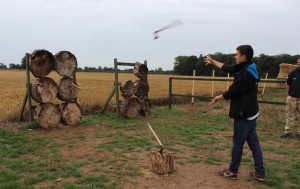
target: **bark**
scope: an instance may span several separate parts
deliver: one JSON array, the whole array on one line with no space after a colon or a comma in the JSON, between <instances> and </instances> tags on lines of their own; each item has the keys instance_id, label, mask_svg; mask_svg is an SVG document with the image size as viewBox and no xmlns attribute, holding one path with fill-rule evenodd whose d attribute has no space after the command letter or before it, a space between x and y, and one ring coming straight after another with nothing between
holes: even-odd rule
<instances>
[{"instance_id":1,"label":"bark","mask_svg":"<svg viewBox=\"0 0 300 189\"><path fill-rule=\"evenodd\" d=\"M133 73L139 78L144 79L142 80L147 80L148 70L147 66L144 64L140 64L142 63L137 62L134 67Z\"/></svg>"},{"instance_id":2,"label":"bark","mask_svg":"<svg viewBox=\"0 0 300 189\"><path fill-rule=\"evenodd\" d=\"M145 116L147 117L151 109L151 101L146 97L140 97L139 99L140 107L141 107L140 111L141 115Z\"/></svg>"},{"instance_id":3,"label":"bark","mask_svg":"<svg viewBox=\"0 0 300 189\"><path fill-rule=\"evenodd\" d=\"M133 96L136 92L136 88L131 80L127 80L123 82L122 83L120 86L121 95L126 98L129 97Z\"/></svg>"},{"instance_id":4,"label":"bark","mask_svg":"<svg viewBox=\"0 0 300 189\"><path fill-rule=\"evenodd\" d=\"M54 56L48 51L43 49L41 50L36 50L32 53L28 63L29 67L29 69L34 76L38 78L42 78L46 76L52 71L55 61Z\"/></svg>"},{"instance_id":5,"label":"bark","mask_svg":"<svg viewBox=\"0 0 300 189\"><path fill-rule=\"evenodd\" d=\"M153 173L160 174L167 174L173 172L174 168L174 153L171 152L165 149L164 149L161 154L160 149L154 148L153 147L150 151L150 169Z\"/></svg>"},{"instance_id":6,"label":"bark","mask_svg":"<svg viewBox=\"0 0 300 189\"><path fill-rule=\"evenodd\" d=\"M132 118L133 118L137 117L140 111L140 105L138 99L134 97L130 97L128 98L123 98L121 101L120 108L120 112L123 117Z\"/></svg>"},{"instance_id":7,"label":"bark","mask_svg":"<svg viewBox=\"0 0 300 189\"><path fill-rule=\"evenodd\" d=\"M39 103L46 103L54 101L55 97L56 98L58 90L58 88L56 84L51 78L45 77L44 78L38 79L34 82L31 85L31 92L33 100L34 100Z\"/></svg>"},{"instance_id":8,"label":"bark","mask_svg":"<svg viewBox=\"0 0 300 189\"><path fill-rule=\"evenodd\" d=\"M67 125L74 126L79 124L82 117L82 112L81 108L78 103L69 101L68 102L64 102L62 105L62 117L63 123Z\"/></svg>"},{"instance_id":9,"label":"bark","mask_svg":"<svg viewBox=\"0 0 300 189\"><path fill-rule=\"evenodd\" d=\"M58 87L58 91L57 95L58 99L62 100L63 101L67 101L75 99L78 96L79 90L78 86L75 84L73 79L69 77L62 77L58 83L57 82Z\"/></svg>"},{"instance_id":10,"label":"bark","mask_svg":"<svg viewBox=\"0 0 300 189\"><path fill-rule=\"evenodd\" d=\"M33 117L35 124L45 129L50 129L55 127L58 126L61 118L61 115L58 107L55 105L51 103L48 103L44 104L38 104L33 111Z\"/></svg>"},{"instance_id":11,"label":"bark","mask_svg":"<svg viewBox=\"0 0 300 189\"><path fill-rule=\"evenodd\" d=\"M64 77L70 77L74 74L75 74L77 67L77 60L75 56L70 52L66 51L61 51L55 54L55 60L56 60L54 64L54 68L56 72L60 75Z\"/></svg>"},{"instance_id":12,"label":"bark","mask_svg":"<svg viewBox=\"0 0 300 189\"><path fill-rule=\"evenodd\" d=\"M134 85L136 89L136 93L134 94L138 97L143 96L148 96L149 89L149 85L148 85L147 81L140 79L142 80L136 80L134 84Z\"/></svg>"}]
</instances>

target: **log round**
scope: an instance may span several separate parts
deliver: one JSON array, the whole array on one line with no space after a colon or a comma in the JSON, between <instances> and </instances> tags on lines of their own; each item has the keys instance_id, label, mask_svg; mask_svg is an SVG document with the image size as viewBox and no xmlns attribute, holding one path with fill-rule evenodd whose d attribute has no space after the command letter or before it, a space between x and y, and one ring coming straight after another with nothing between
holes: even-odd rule
<instances>
[{"instance_id":1,"label":"log round","mask_svg":"<svg viewBox=\"0 0 300 189\"><path fill-rule=\"evenodd\" d=\"M171 152L165 149L164 148L161 154L160 149L156 148L152 148L150 151L150 171L157 174L167 174L173 172L174 168L174 153Z\"/></svg>"},{"instance_id":2,"label":"log round","mask_svg":"<svg viewBox=\"0 0 300 189\"><path fill-rule=\"evenodd\" d=\"M137 117L140 111L140 105L138 99L134 97L130 97L128 98L123 98L121 101L120 108L120 112L123 117L129 118L133 118Z\"/></svg>"},{"instance_id":3,"label":"log round","mask_svg":"<svg viewBox=\"0 0 300 189\"><path fill-rule=\"evenodd\" d=\"M121 95L126 98L129 97L133 96L137 91L136 88L131 80L127 80L123 82L122 83L120 86Z\"/></svg>"},{"instance_id":4,"label":"log round","mask_svg":"<svg viewBox=\"0 0 300 189\"><path fill-rule=\"evenodd\" d=\"M60 79L60 81L56 84L58 85L58 89L57 98L63 101L67 101L75 99L78 96L79 90L78 86L74 83L73 79L69 77L64 77Z\"/></svg>"},{"instance_id":5,"label":"log round","mask_svg":"<svg viewBox=\"0 0 300 189\"><path fill-rule=\"evenodd\" d=\"M36 81L31 84L31 91L32 99L39 103L46 103L51 102L56 98L58 90L58 88L56 84L53 80L53 79L46 77L38 79Z\"/></svg>"},{"instance_id":6,"label":"log round","mask_svg":"<svg viewBox=\"0 0 300 189\"><path fill-rule=\"evenodd\" d=\"M141 115L145 116L147 117L151 109L151 101L146 97L141 97L137 100L139 100L140 106L140 111Z\"/></svg>"},{"instance_id":7,"label":"log round","mask_svg":"<svg viewBox=\"0 0 300 189\"><path fill-rule=\"evenodd\" d=\"M51 103L48 103L44 104L38 104L33 111L33 117L35 124L45 129L50 129L55 127L58 126L61 119L61 115L58 107L55 105Z\"/></svg>"},{"instance_id":8,"label":"log round","mask_svg":"<svg viewBox=\"0 0 300 189\"><path fill-rule=\"evenodd\" d=\"M147 82L147 81L140 79L142 80L136 80L134 84L134 85L136 89L136 91L135 95L138 97L143 96L147 96L149 91L149 86Z\"/></svg>"},{"instance_id":9,"label":"log round","mask_svg":"<svg viewBox=\"0 0 300 189\"><path fill-rule=\"evenodd\" d=\"M133 71L134 75L138 77L139 78L144 79L142 80L147 80L148 70L147 66L144 64L142 64L138 62L136 62L135 66L134 64L134 69Z\"/></svg>"},{"instance_id":10,"label":"log round","mask_svg":"<svg viewBox=\"0 0 300 189\"><path fill-rule=\"evenodd\" d=\"M28 63L29 67L29 69L35 77L40 78L42 78L46 76L52 71L55 60L53 54L48 51L43 49L41 50L36 50L32 53Z\"/></svg>"},{"instance_id":11,"label":"log round","mask_svg":"<svg viewBox=\"0 0 300 189\"><path fill-rule=\"evenodd\" d=\"M62 118L63 122L67 125L74 126L79 124L82 116L82 112L81 108L78 103L69 101L68 102L64 102L62 105Z\"/></svg>"},{"instance_id":12,"label":"log round","mask_svg":"<svg viewBox=\"0 0 300 189\"><path fill-rule=\"evenodd\" d=\"M66 51L61 51L55 54L55 60L56 60L54 64L54 68L56 72L60 75L64 77L65 76L70 77L76 72L77 66L77 60L75 56L70 52Z\"/></svg>"}]
</instances>

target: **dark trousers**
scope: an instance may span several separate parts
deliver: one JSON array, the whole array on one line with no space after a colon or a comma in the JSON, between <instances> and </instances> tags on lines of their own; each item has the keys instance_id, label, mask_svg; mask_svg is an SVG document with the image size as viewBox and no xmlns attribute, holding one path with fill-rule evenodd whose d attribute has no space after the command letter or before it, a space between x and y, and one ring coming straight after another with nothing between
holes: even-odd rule
<instances>
[{"instance_id":1,"label":"dark trousers","mask_svg":"<svg viewBox=\"0 0 300 189\"><path fill-rule=\"evenodd\" d=\"M262 175L265 175L265 169L263 165L263 156L258 137L256 131L256 119L252 120L249 120L241 118L235 119L234 120L234 134L233 138L232 155L232 160L229 169L229 171L233 173L237 173L241 162L243 150L243 147L246 140L252 152L252 155L254 159L256 172Z\"/></svg>"}]
</instances>

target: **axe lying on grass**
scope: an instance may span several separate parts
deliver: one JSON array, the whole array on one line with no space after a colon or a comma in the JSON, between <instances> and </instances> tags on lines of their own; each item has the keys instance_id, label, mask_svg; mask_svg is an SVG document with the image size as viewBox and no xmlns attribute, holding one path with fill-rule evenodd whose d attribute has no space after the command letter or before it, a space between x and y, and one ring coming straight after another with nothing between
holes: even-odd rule
<instances>
[{"instance_id":1,"label":"axe lying on grass","mask_svg":"<svg viewBox=\"0 0 300 189\"><path fill-rule=\"evenodd\" d=\"M147 125L155 137L159 144L161 148L159 152L162 154L163 152L164 146L159 139L155 132L152 128L149 122L148 121Z\"/></svg>"}]
</instances>

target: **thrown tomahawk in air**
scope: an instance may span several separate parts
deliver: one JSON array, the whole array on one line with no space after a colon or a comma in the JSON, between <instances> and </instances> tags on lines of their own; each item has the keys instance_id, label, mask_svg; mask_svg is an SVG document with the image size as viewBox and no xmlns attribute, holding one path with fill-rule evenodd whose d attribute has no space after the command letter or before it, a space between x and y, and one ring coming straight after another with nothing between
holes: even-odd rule
<instances>
[{"instance_id":1,"label":"thrown tomahawk in air","mask_svg":"<svg viewBox=\"0 0 300 189\"><path fill-rule=\"evenodd\" d=\"M154 39L157 39L159 37L158 34L160 32L167 29L177 26L182 24L184 23L179 20L177 20L168 25L158 30L154 31Z\"/></svg>"}]
</instances>

